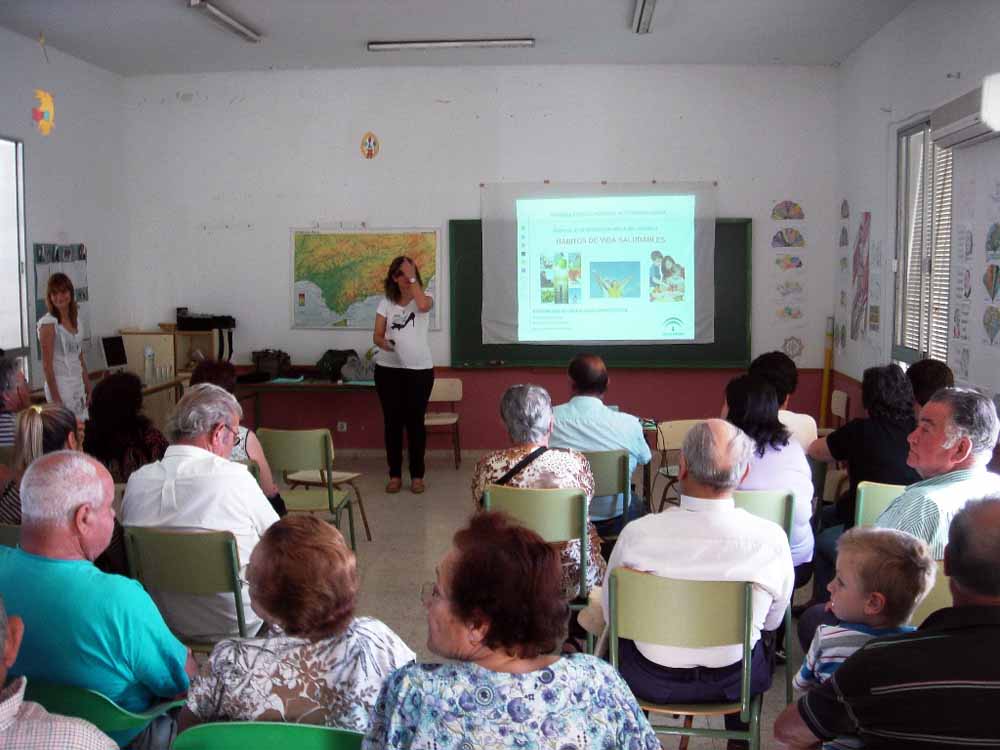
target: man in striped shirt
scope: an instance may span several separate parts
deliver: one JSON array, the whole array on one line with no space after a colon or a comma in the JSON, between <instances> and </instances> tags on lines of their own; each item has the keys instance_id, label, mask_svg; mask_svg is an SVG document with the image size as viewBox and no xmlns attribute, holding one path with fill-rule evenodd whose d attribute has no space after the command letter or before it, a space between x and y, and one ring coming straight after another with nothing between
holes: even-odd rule
<instances>
[{"instance_id":1,"label":"man in striped shirt","mask_svg":"<svg viewBox=\"0 0 1000 750\"><path fill-rule=\"evenodd\" d=\"M873 639L845 661L826 683L802 697L796 705L788 706L775 723L775 738L789 748L813 748L820 742L847 735L857 735L869 749L909 747L941 749L979 747L1000 747L1000 723L995 714L1000 701L1000 584L1000 496L967 502L951 522L944 560L954 606L934 612L915 632Z\"/></svg>"},{"instance_id":2,"label":"man in striped shirt","mask_svg":"<svg viewBox=\"0 0 1000 750\"><path fill-rule=\"evenodd\" d=\"M0 354L0 446L10 446L14 445L15 429L15 417L16 413L30 404L30 396L24 376L16 359Z\"/></svg>"},{"instance_id":3,"label":"man in striped shirt","mask_svg":"<svg viewBox=\"0 0 1000 750\"><path fill-rule=\"evenodd\" d=\"M1000 493L1000 477L987 471L987 467L1000 431L996 409L991 400L974 390L958 388L942 388L934 394L921 410L918 426L908 437L909 451L907 461L924 479L909 486L903 494L891 503L876 520L875 526L905 531L928 543L933 559L942 559L951 520L969 498Z\"/></svg>"}]
</instances>

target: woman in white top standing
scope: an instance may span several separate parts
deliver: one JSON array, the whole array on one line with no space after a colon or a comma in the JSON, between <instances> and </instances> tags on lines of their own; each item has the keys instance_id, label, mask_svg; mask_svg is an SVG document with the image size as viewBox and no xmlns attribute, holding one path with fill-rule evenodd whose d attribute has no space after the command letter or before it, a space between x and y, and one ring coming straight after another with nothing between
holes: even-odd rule
<instances>
[{"instance_id":1,"label":"woman in white top standing","mask_svg":"<svg viewBox=\"0 0 1000 750\"><path fill-rule=\"evenodd\" d=\"M83 337L79 327L78 312L73 283L65 273L54 273L48 280L46 298L48 312L36 322L41 348L45 385L45 394L48 402L63 405L73 411L80 420L87 420L91 389L82 346Z\"/></svg>"},{"instance_id":2,"label":"woman in white top standing","mask_svg":"<svg viewBox=\"0 0 1000 750\"><path fill-rule=\"evenodd\" d=\"M433 297L425 293L419 272L413 260L399 255L390 265L384 282L385 296L378 305L373 341L379 348L375 361L375 384L383 412L386 450L389 472L388 493L398 493L402 486L402 437L406 429L412 493L424 493L424 459L426 440L424 418L434 379L433 363L427 339L429 312L433 305Z\"/></svg>"}]
</instances>

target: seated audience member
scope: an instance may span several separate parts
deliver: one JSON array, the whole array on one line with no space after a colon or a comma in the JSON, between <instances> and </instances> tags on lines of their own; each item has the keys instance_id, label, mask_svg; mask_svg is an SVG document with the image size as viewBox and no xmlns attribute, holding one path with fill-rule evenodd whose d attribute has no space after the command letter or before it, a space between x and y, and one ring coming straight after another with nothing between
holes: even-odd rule
<instances>
[{"instance_id":1,"label":"seated audience member","mask_svg":"<svg viewBox=\"0 0 1000 750\"><path fill-rule=\"evenodd\" d=\"M50 714L39 704L23 700L27 679L19 676L4 688L7 672L16 660L24 630L23 622L19 617L7 615L2 597L0 597L0 747L12 750L116 750L119 746L91 724L80 719Z\"/></svg>"},{"instance_id":2,"label":"seated audience member","mask_svg":"<svg viewBox=\"0 0 1000 750\"><path fill-rule=\"evenodd\" d=\"M915 632L872 639L848 657L827 681L784 710L775 723L775 738L789 748L814 748L835 737L856 736L870 749L1000 747L1000 726L994 710L1000 702L1000 659L995 657L1000 647L1000 497L969 501L957 514L950 526L944 564L955 606L933 612Z\"/></svg>"},{"instance_id":3,"label":"seated audience member","mask_svg":"<svg viewBox=\"0 0 1000 750\"><path fill-rule=\"evenodd\" d=\"M224 640L211 653L207 675L195 678L180 723L183 728L193 723L219 721L273 721L318 724L364 732L369 728L371 710L387 675L415 659L415 655L387 625L371 617L353 617L359 585L356 560L337 529L322 519L307 515L289 516L269 527L254 550L247 571L254 608L263 619L280 628L280 634L265 638Z\"/></svg>"},{"instance_id":4,"label":"seated audience member","mask_svg":"<svg viewBox=\"0 0 1000 750\"><path fill-rule=\"evenodd\" d=\"M252 430L240 425L238 429L239 437L229 457L233 461L246 464L252 461L257 465L259 473L259 483L265 495L278 515L283 516L287 513L287 509L276 485L269 465L256 435ZM236 380L236 369L230 362L214 360L203 360L196 367L191 376L190 386L202 383L209 383L222 387L231 394L235 394Z\"/></svg>"},{"instance_id":5,"label":"seated audience member","mask_svg":"<svg viewBox=\"0 0 1000 750\"><path fill-rule=\"evenodd\" d=\"M1000 493L1000 477L987 471L986 465L997 442L1000 427L994 402L972 389L946 388L936 392L921 410L919 425L908 438L910 448L908 462L923 479L911 485L881 513L874 524L880 528L893 528L908 532L927 543L935 560L942 559L951 521L969 498Z\"/></svg>"},{"instance_id":6,"label":"seated audience member","mask_svg":"<svg viewBox=\"0 0 1000 750\"><path fill-rule=\"evenodd\" d=\"M788 408L791 396L797 388L798 380L798 372L794 361L783 352L773 351L758 356L751 364L747 374L761 376L774 387L779 404L779 419L789 430L793 438L805 449L817 438L817 426L814 418L808 414L792 412Z\"/></svg>"},{"instance_id":7,"label":"seated audience member","mask_svg":"<svg viewBox=\"0 0 1000 750\"><path fill-rule=\"evenodd\" d=\"M138 582L121 576L105 574L92 564L110 542L114 522L113 483L108 471L94 459L79 452L61 451L41 456L30 465L21 481L23 518L19 549L0 547L0 584L9 612L19 614L25 627L21 649L10 671L14 675L96 690L126 709L137 712L187 691L190 677L197 669L186 648L172 635L150 597ZM111 734L123 746L137 737L141 747L168 747L174 722L166 716L143 729Z\"/></svg>"},{"instance_id":8,"label":"seated audience member","mask_svg":"<svg viewBox=\"0 0 1000 750\"><path fill-rule=\"evenodd\" d=\"M13 446L15 438L15 421L16 413L30 405L30 394L23 374L16 359L0 354L0 446Z\"/></svg>"},{"instance_id":9,"label":"seated audience member","mask_svg":"<svg viewBox=\"0 0 1000 750\"><path fill-rule=\"evenodd\" d=\"M133 471L144 465L161 459L168 446L167 440L148 418L141 413L143 403L142 384L137 375L126 372L121 372L107 376L93 388L88 420L85 428L83 450L103 463L108 469L116 483L126 483Z\"/></svg>"},{"instance_id":10,"label":"seated audience member","mask_svg":"<svg viewBox=\"0 0 1000 750\"><path fill-rule=\"evenodd\" d=\"M637 464L647 464L652 458L639 418L606 407L603 402L609 382L608 372L604 362L598 355L582 354L572 360L568 369L573 397L569 402L553 408L554 425L550 441L550 446L585 451L627 450L629 455L629 478L633 475ZM601 538L618 534L625 523L641 514L641 498L629 496L627 508L622 496L593 497L588 512Z\"/></svg>"},{"instance_id":11,"label":"seated audience member","mask_svg":"<svg viewBox=\"0 0 1000 750\"><path fill-rule=\"evenodd\" d=\"M480 509L483 493L489 484L498 484L521 488L580 488L590 499L593 495L594 481L587 458L577 451L548 447L553 428L553 416L550 397L544 388L531 384L510 386L502 396L500 407L501 416L507 428L513 447L492 452L484 456L477 465L472 482L472 495L476 509ZM573 541L561 546L564 588L567 598L576 597L579 587L579 542ZM590 587L601 585L606 565L600 551L600 538L591 522L587 569L588 583Z\"/></svg>"},{"instance_id":12,"label":"seated audience member","mask_svg":"<svg viewBox=\"0 0 1000 750\"><path fill-rule=\"evenodd\" d=\"M688 580L753 582L751 693L765 692L772 682L772 661L760 633L778 628L792 594L794 575L789 543L782 527L736 508L731 493L746 477L754 444L741 430L723 420L711 419L693 426L682 444L679 474L682 490L680 507L638 519L624 527L609 561L608 572L622 566L666 577ZM735 701L740 697L743 647L739 644L699 649L669 647L619 639L619 670L637 698L660 703ZM727 729L746 728L737 714L724 717ZM601 593L604 618L609 622L607 589Z\"/></svg>"},{"instance_id":13,"label":"seated audience member","mask_svg":"<svg viewBox=\"0 0 1000 750\"><path fill-rule=\"evenodd\" d=\"M122 525L196 531L229 531L235 536L241 568L245 567L255 546L265 531L278 517L246 467L228 460L238 436L237 428L243 411L234 397L222 388L207 383L191 387L177 404L170 421L171 444L160 461L148 464L133 472L127 484L122 505ZM154 592L154 597L172 630L190 638L238 633L238 622L232 594L198 595ZM255 634L263 623L252 610L250 592L243 586L245 624L249 634Z\"/></svg>"},{"instance_id":14,"label":"seated audience member","mask_svg":"<svg viewBox=\"0 0 1000 750\"><path fill-rule=\"evenodd\" d=\"M953 387L955 383L954 376L947 364L938 360L924 359L909 366L906 371L906 375L910 382L914 393L914 410L918 417L921 409L935 392L945 387Z\"/></svg>"},{"instance_id":15,"label":"seated audience member","mask_svg":"<svg viewBox=\"0 0 1000 750\"><path fill-rule=\"evenodd\" d=\"M438 566L436 584L425 584L423 595L428 624L428 649L449 662L406 665L388 677L376 702L369 731L361 747L369 750L435 747L439 750L496 747L529 747L545 750L627 747L648 750L661 746L627 686L608 663L586 654L554 655L566 627L568 608L562 596L558 554L535 533L512 523L503 513L474 514L468 526L455 534L454 545Z\"/></svg>"},{"instance_id":16,"label":"seated audience member","mask_svg":"<svg viewBox=\"0 0 1000 750\"><path fill-rule=\"evenodd\" d=\"M790 431L778 420L777 396L773 388L766 380L757 376L745 375L732 379L726 387L726 419L741 430L754 442L749 464L749 473L736 489L743 490L790 490L794 495L793 523L790 543L796 588L807 581L811 573L814 540L811 525L813 487L811 471L800 443L791 439Z\"/></svg>"},{"instance_id":17,"label":"seated audience member","mask_svg":"<svg viewBox=\"0 0 1000 750\"><path fill-rule=\"evenodd\" d=\"M833 575L837 538L854 524L857 485L863 480L891 484L909 484L918 480L920 475L907 463L908 448L907 437L916 427L912 406L913 398L911 385L900 368L893 364L865 369L862 382L862 402L868 417L852 420L825 437L815 441L808 449L809 456L821 461L843 461L847 463L850 489L834 505L822 511L824 530L818 534L815 565L814 602L825 602L828 598L827 586Z\"/></svg>"}]
</instances>

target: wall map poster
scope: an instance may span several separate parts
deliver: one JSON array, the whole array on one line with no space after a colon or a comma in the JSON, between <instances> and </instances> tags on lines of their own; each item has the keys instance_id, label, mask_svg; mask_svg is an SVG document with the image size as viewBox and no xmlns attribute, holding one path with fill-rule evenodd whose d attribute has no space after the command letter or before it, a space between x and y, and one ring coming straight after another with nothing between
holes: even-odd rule
<instances>
[{"instance_id":1,"label":"wall map poster","mask_svg":"<svg viewBox=\"0 0 1000 750\"><path fill-rule=\"evenodd\" d=\"M387 269L394 258L401 255L412 258L418 269L426 292L433 297L438 286L438 266L439 238L437 229L328 231L311 229L292 229L292 327L306 329L374 329L376 311L379 303L384 297L384 282ZM439 299L431 310L430 329L440 329Z\"/></svg>"}]
</instances>

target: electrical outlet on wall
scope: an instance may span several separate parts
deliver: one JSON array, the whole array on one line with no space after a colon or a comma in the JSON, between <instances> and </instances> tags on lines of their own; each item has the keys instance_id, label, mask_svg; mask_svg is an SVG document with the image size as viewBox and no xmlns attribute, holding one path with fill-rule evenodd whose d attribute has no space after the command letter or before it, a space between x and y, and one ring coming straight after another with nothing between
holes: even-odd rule
<instances>
[{"instance_id":1,"label":"electrical outlet on wall","mask_svg":"<svg viewBox=\"0 0 1000 750\"><path fill-rule=\"evenodd\" d=\"M336 429L338 433L343 433L347 432L348 427L348 423L345 421L338 421L336 425Z\"/></svg>"}]
</instances>

